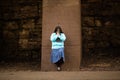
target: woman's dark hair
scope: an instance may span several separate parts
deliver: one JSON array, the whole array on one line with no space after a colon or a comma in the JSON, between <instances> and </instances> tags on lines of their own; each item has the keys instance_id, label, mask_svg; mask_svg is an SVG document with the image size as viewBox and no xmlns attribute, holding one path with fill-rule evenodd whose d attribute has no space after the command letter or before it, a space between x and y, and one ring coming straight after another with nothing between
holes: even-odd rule
<instances>
[{"instance_id":1,"label":"woman's dark hair","mask_svg":"<svg viewBox=\"0 0 120 80\"><path fill-rule=\"evenodd\" d=\"M60 26L56 26L55 30L54 31L55 34L59 28L60 32L60 33L64 33L63 32Z\"/></svg>"}]
</instances>

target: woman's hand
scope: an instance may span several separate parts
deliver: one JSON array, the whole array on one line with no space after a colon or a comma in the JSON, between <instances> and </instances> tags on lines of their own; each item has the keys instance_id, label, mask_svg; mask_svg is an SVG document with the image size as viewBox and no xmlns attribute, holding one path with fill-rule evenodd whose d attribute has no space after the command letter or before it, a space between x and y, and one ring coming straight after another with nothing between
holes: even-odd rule
<instances>
[{"instance_id":1,"label":"woman's hand","mask_svg":"<svg viewBox=\"0 0 120 80\"><path fill-rule=\"evenodd\" d=\"M57 32L57 36L61 35L59 34L61 33Z\"/></svg>"}]
</instances>

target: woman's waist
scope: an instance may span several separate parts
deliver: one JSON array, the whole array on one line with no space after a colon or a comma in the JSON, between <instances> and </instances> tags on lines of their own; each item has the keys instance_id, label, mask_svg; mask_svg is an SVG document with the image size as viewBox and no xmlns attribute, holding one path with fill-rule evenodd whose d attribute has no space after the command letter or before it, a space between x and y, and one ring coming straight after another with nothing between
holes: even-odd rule
<instances>
[{"instance_id":1,"label":"woman's waist","mask_svg":"<svg viewBox=\"0 0 120 80\"><path fill-rule=\"evenodd\" d=\"M65 44L62 42L54 42L53 41L52 46L63 46Z\"/></svg>"},{"instance_id":2,"label":"woman's waist","mask_svg":"<svg viewBox=\"0 0 120 80\"><path fill-rule=\"evenodd\" d=\"M59 49L64 49L64 46L52 46L52 49L58 50Z\"/></svg>"}]
</instances>

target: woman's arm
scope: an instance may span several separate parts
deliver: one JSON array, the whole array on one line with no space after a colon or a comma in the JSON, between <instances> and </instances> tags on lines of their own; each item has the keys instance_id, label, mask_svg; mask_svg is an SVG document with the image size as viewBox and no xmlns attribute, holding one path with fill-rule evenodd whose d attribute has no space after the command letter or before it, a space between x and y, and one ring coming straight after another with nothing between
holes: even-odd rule
<instances>
[{"instance_id":1,"label":"woman's arm","mask_svg":"<svg viewBox=\"0 0 120 80\"><path fill-rule=\"evenodd\" d=\"M59 37L61 41L65 41L66 39L66 37L64 33L62 33Z\"/></svg>"},{"instance_id":2,"label":"woman's arm","mask_svg":"<svg viewBox=\"0 0 120 80\"><path fill-rule=\"evenodd\" d=\"M56 41L56 40L58 36L54 33L52 33L50 37L50 39L52 42Z\"/></svg>"}]
</instances>

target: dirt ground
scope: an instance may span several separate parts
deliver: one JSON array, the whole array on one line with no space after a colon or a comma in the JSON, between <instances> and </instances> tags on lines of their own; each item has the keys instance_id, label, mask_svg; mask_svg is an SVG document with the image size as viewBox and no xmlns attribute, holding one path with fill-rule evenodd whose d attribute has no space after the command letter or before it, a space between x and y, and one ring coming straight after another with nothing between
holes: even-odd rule
<instances>
[{"instance_id":1,"label":"dirt ground","mask_svg":"<svg viewBox=\"0 0 120 80\"><path fill-rule=\"evenodd\" d=\"M71 72L67 72L63 71L59 72L48 72L32 71L13 71L11 72L7 71L5 72L0 72L0 80L120 80L120 72L118 71L81 71L75 72L77 71Z\"/></svg>"}]
</instances>

